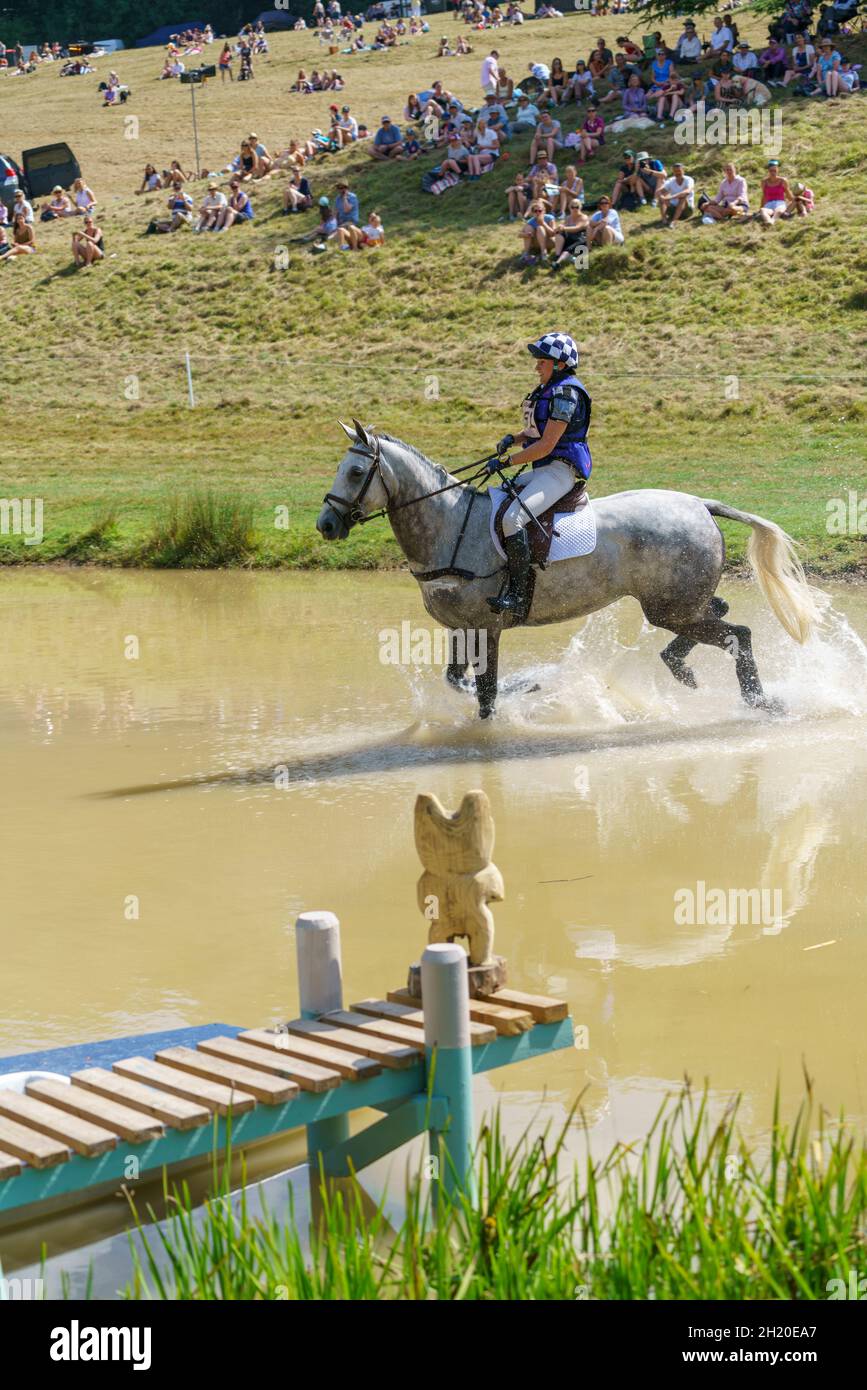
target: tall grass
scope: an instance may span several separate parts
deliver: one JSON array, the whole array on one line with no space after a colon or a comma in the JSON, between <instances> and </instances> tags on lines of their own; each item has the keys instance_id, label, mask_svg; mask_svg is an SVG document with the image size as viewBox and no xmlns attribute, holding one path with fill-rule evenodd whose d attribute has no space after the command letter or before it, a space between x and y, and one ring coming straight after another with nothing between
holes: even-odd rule
<instances>
[{"instance_id":1,"label":"tall grass","mask_svg":"<svg viewBox=\"0 0 867 1390\"><path fill-rule=\"evenodd\" d=\"M135 558L136 562L159 568L207 568L242 564L249 560L254 548L253 503L241 496L196 490L182 497L172 496L156 518L150 533L141 546Z\"/></svg>"},{"instance_id":2,"label":"tall grass","mask_svg":"<svg viewBox=\"0 0 867 1390\"><path fill-rule=\"evenodd\" d=\"M867 1265L867 1150L848 1136L844 1124L814 1123L810 1084L793 1126L782 1126L776 1102L767 1144L750 1148L738 1134L736 1102L716 1122L710 1119L707 1092L695 1098L688 1088L664 1104L642 1147L616 1145L605 1159L568 1164L564 1147L577 1119L574 1112L558 1132L506 1143L498 1114L481 1133L475 1155L476 1195L448 1198L440 1187L417 1175L407 1182L404 1219L396 1230L389 1225L382 1202L374 1211L357 1180L319 1185L317 1215L307 1231L266 1211L253 1218L245 1191L233 1208L224 1167L216 1193L196 1220L187 1187L173 1188L168 1221L152 1229L135 1216L141 1248L133 1241L134 1277L125 1292L128 1298L333 1300L826 1299L828 1282Z\"/></svg>"}]
</instances>

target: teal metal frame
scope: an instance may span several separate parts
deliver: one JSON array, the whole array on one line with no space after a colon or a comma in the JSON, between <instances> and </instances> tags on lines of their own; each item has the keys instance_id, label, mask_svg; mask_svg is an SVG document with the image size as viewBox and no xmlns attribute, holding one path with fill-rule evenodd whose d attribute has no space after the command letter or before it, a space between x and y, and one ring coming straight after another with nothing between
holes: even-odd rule
<instances>
[{"instance_id":1,"label":"teal metal frame","mask_svg":"<svg viewBox=\"0 0 867 1390\"><path fill-rule=\"evenodd\" d=\"M328 1174L358 1170L427 1129L434 1135L448 1133L453 1158L456 1138L462 1154L467 1144L461 1114L455 1115L455 1079L441 1052L437 1055L430 1096L427 1090L428 1061L420 1055L417 1063L403 1070L387 1070L368 1080L345 1083L325 1093L305 1092L277 1107L260 1104L244 1115L227 1120L215 1117L211 1123L189 1131L168 1130L164 1137L137 1146L121 1139L113 1150L92 1159L74 1154L68 1160L46 1169L27 1167L18 1175L0 1182L0 1215L51 1199L126 1182L129 1157L138 1159L138 1180L158 1173L163 1167L184 1163L224 1149L229 1141L234 1152L246 1145L305 1125L308 1129L308 1156L313 1163L319 1154ZM470 1050L473 1075L573 1046L572 1018L554 1024L538 1024L525 1033L502 1038ZM382 1110L386 1117L351 1138L345 1136L349 1112L365 1108Z\"/></svg>"}]
</instances>

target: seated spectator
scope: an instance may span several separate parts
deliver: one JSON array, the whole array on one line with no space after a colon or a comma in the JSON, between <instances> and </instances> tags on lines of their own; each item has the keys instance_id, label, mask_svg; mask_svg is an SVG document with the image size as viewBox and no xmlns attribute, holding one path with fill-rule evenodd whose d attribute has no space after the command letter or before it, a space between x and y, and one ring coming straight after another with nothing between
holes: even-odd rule
<instances>
[{"instance_id":1,"label":"seated spectator","mask_svg":"<svg viewBox=\"0 0 867 1390\"><path fill-rule=\"evenodd\" d=\"M816 35L821 38L836 36L840 31L840 25L833 6L829 4L823 4L820 10L820 17L816 26Z\"/></svg>"},{"instance_id":2,"label":"seated spectator","mask_svg":"<svg viewBox=\"0 0 867 1390\"><path fill-rule=\"evenodd\" d=\"M226 205L217 216L215 231L220 232L227 230L235 224L242 224L253 220L254 214L252 203L248 194L241 186L239 178L230 180L230 193Z\"/></svg>"},{"instance_id":3,"label":"seated spectator","mask_svg":"<svg viewBox=\"0 0 867 1390\"><path fill-rule=\"evenodd\" d=\"M406 126L404 133L403 148L402 153L396 156L396 161L407 161L416 159L423 153L423 149L418 137L418 133L413 126Z\"/></svg>"},{"instance_id":4,"label":"seated spectator","mask_svg":"<svg viewBox=\"0 0 867 1390\"><path fill-rule=\"evenodd\" d=\"M558 211L561 217L577 202L579 206L583 205L584 197L584 185L583 180L578 174L575 165L570 165L566 168L564 176L559 188Z\"/></svg>"},{"instance_id":5,"label":"seated spectator","mask_svg":"<svg viewBox=\"0 0 867 1390\"><path fill-rule=\"evenodd\" d=\"M11 221L14 223L15 216L22 215L29 224L33 223L34 217L33 208L31 203L26 198L23 190L19 188L15 191L11 213Z\"/></svg>"},{"instance_id":6,"label":"seated spectator","mask_svg":"<svg viewBox=\"0 0 867 1390\"><path fill-rule=\"evenodd\" d=\"M512 78L507 75L506 70L500 62L498 69L498 75L495 87L494 96L499 103L508 103L512 102L514 95L514 84Z\"/></svg>"},{"instance_id":7,"label":"seated spectator","mask_svg":"<svg viewBox=\"0 0 867 1390\"><path fill-rule=\"evenodd\" d=\"M596 94L592 74L583 60L577 60L576 69L569 83L567 95L579 103L590 99L594 99Z\"/></svg>"},{"instance_id":8,"label":"seated spectator","mask_svg":"<svg viewBox=\"0 0 867 1390\"><path fill-rule=\"evenodd\" d=\"M105 250L102 230L95 222L91 214L86 214L84 220L82 228L72 232L72 252L74 264L79 267L89 267L104 258Z\"/></svg>"},{"instance_id":9,"label":"seated spectator","mask_svg":"<svg viewBox=\"0 0 867 1390\"><path fill-rule=\"evenodd\" d=\"M227 204L227 198L219 189L217 183L213 182L208 185L208 189L200 205L198 221L193 229L197 233L205 231L214 231L221 213Z\"/></svg>"},{"instance_id":10,"label":"seated spectator","mask_svg":"<svg viewBox=\"0 0 867 1390\"><path fill-rule=\"evenodd\" d=\"M194 204L191 196L185 192L180 183L174 185L168 199L168 208L170 216L166 219L155 219L149 224L148 233L158 233L165 234L172 233L183 227L192 225Z\"/></svg>"},{"instance_id":11,"label":"seated spectator","mask_svg":"<svg viewBox=\"0 0 867 1390\"><path fill-rule=\"evenodd\" d=\"M702 49L701 42L697 35L695 23L691 20L685 20L684 29L677 41L674 52L677 63L682 64L693 64L699 61L702 55Z\"/></svg>"},{"instance_id":12,"label":"seated spectator","mask_svg":"<svg viewBox=\"0 0 867 1390\"><path fill-rule=\"evenodd\" d=\"M666 178L666 171L663 163L659 158L650 156L649 152L642 150L635 155L638 180L636 186L641 198L653 206L656 201L659 190Z\"/></svg>"},{"instance_id":13,"label":"seated spectator","mask_svg":"<svg viewBox=\"0 0 867 1390\"><path fill-rule=\"evenodd\" d=\"M738 74L743 76L754 75L759 66L758 58L752 51L748 43L740 41L733 55L733 67Z\"/></svg>"},{"instance_id":14,"label":"seated spectator","mask_svg":"<svg viewBox=\"0 0 867 1390\"><path fill-rule=\"evenodd\" d=\"M590 222L588 215L584 212L580 201L576 199L569 204L566 216L555 223L554 234L552 271L557 271L574 259L575 252L581 248L587 248L587 232Z\"/></svg>"},{"instance_id":15,"label":"seated spectator","mask_svg":"<svg viewBox=\"0 0 867 1390\"><path fill-rule=\"evenodd\" d=\"M516 182L506 189L508 205L508 217L510 222L523 218L527 208L534 195L534 177L531 169L524 174L518 176ZM537 186L541 189L543 180L539 180Z\"/></svg>"},{"instance_id":16,"label":"seated spectator","mask_svg":"<svg viewBox=\"0 0 867 1390\"><path fill-rule=\"evenodd\" d=\"M785 214L788 205L792 198L792 193L786 180L780 173L779 160L773 159L768 162L766 175L762 183L762 201L759 213L759 219L764 227L770 227Z\"/></svg>"},{"instance_id":17,"label":"seated spectator","mask_svg":"<svg viewBox=\"0 0 867 1390\"><path fill-rule=\"evenodd\" d=\"M324 195L318 199L319 216L320 220L316 227L301 239L314 242L313 250L325 251L328 240L336 239L338 230L337 218L331 206L330 199Z\"/></svg>"},{"instance_id":18,"label":"seated spectator","mask_svg":"<svg viewBox=\"0 0 867 1390\"><path fill-rule=\"evenodd\" d=\"M445 151L445 156L440 167L441 174L453 173L459 177L468 170L469 152L467 147L459 135L454 134L449 138Z\"/></svg>"},{"instance_id":19,"label":"seated spectator","mask_svg":"<svg viewBox=\"0 0 867 1390\"><path fill-rule=\"evenodd\" d=\"M759 55L758 61L762 71L763 79L769 86L779 86L783 84L788 65L786 49L778 39L772 39L769 44Z\"/></svg>"},{"instance_id":20,"label":"seated spectator","mask_svg":"<svg viewBox=\"0 0 867 1390\"><path fill-rule=\"evenodd\" d=\"M555 57L552 61L549 78L544 91L544 97L549 104L555 106L565 101L568 95L569 85L562 61L559 57Z\"/></svg>"},{"instance_id":21,"label":"seated spectator","mask_svg":"<svg viewBox=\"0 0 867 1390\"><path fill-rule=\"evenodd\" d=\"M715 199L708 199L705 194L697 200L704 224L744 217L749 214L749 202L746 180L736 172L735 164L728 162L724 167L724 176Z\"/></svg>"},{"instance_id":22,"label":"seated spectator","mask_svg":"<svg viewBox=\"0 0 867 1390\"><path fill-rule=\"evenodd\" d=\"M840 66L842 62L842 56L834 47L830 39L824 38L821 43L813 69L812 74L819 83L824 94L830 97L839 96L842 85L840 74Z\"/></svg>"},{"instance_id":23,"label":"seated spectator","mask_svg":"<svg viewBox=\"0 0 867 1390\"><path fill-rule=\"evenodd\" d=\"M544 261L554 244L556 221L553 215L547 211L544 201L536 200L531 205L520 234L523 244L521 263L526 265L533 264L539 259Z\"/></svg>"},{"instance_id":24,"label":"seated spectator","mask_svg":"<svg viewBox=\"0 0 867 1390\"><path fill-rule=\"evenodd\" d=\"M447 56L454 56L453 51L449 44L448 36L442 36L436 55L437 59ZM341 249L349 249L349 246L342 246Z\"/></svg>"},{"instance_id":25,"label":"seated spectator","mask_svg":"<svg viewBox=\"0 0 867 1390\"><path fill-rule=\"evenodd\" d=\"M531 103L527 95L523 94L519 97L515 119L516 129L531 127L535 130L540 113L537 106Z\"/></svg>"},{"instance_id":26,"label":"seated spectator","mask_svg":"<svg viewBox=\"0 0 867 1390\"><path fill-rule=\"evenodd\" d=\"M76 215L76 210L71 200L60 185L56 185L52 191L52 197L43 209L40 215L40 220L45 222Z\"/></svg>"},{"instance_id":27,"label":"seated spectator","mask_svg":"<svg viewBox=\"0 0 867 1390\"><path fill-rule=\"evenodd\" d=\"M360 228L361 220L358 196L350 190L349 186L344 179L336 184L336 195L333 207L338 226L338 231L345 229L351 229L354 237L360 238L361 234ZM354 245L353 237L349 237L350 243Z\"/></svg>"},{"instance_id":28,"label":"seated spectator","mask_svg":"<svg viewBox=\"0 0 867 1390\"><path fill-rule=\"evenodd\" d=\"M408 121L422 123L426 112L430 107L430 103L423 105L418 95L414 93L409 93L404 110L404 118Z\"/></svg>"},{"instance_id":29,"label":"seated spectator","mask_svg":"<svg viewBox=\"0 0 867 1390\"><path fill-rule=\"evenodd\" d=\"M722 51L715 61L711 65L706 82L706 92L708 96L715 100L717 99L717 92L720 82L729 82L736 76L731 55L728 51Z\"/></svg>"},{"instance_id":30,"label":"seated spectator","mask_svg":"<svg viewBox=\"0 0 867 1390\"><path fill-rule=\"evenodd\" d=\"M613 64L613 56L610 50L606 47L604 38L599 37L596 41L596 45L589 57L587 66L593 78L598 80L606 77Z\"/></svg>"},{"instance_id":31,"label":"seated spectator","mask_svg":"<svg viewBox=\"0 0 867 1390\"><path fill-rule=\"evenodd\" d=\"M724 51L731 51L734 47L735 39L731 27L723 21L722 17L718 16L713 19L713 29L711 33L709 43L704 45L705 49L709 49L712 54L717 56Z\"/></svg>"},{"instance_id":32,"label":"seated spectator","mask_svg":"<svg viewBox=\"0 0 867 1390\"><path fill-rule=\"evenodd\" d=\"M484 105L480 110L480 114L484 114L490 126L495 124L499 136L503 139L511 137L511 130L508 115L506 108L495 95L489 94L485 97Z\"/></svg>"},{"instance_id":33,"label":"seated spectator","mask_svg":"<svg viewBox=\"0 0 867 1390\"><path fill-rule=\"evenodd\" d=\"M609 70L608 80L611 85L608 93L601 99L599 104L606 104L619 100L628 83L630 76L639 75L635 66L628 64L625 55L617 52L614 59L614 66Z\"/></svg>"},{"instance_id":34,"label":"seated spectator","mask_svg":"<svg viewBox=\"0 0 867 1390\"><path fill-rule=\"evenodd\" d=\"M848 95L855 91L860 90L860 77L857 66L848 60L843 60L839 66L838 73L841 85L838 94L840 96Z\"/></svg>"},{"instance_id":35,"label":"seated spectator","mask_svg":"<svg viewBox=\"0 0 867 1390\"><path fill-rule=\"evenodd\" d=\"M793 185L786 211L788 217L808 215L814 211L815 200L813 191L801 181L796 181Z\"/></svg>"},{"instance_id":36,"label":"seated spectator","mask_svg":"<svg viewBox=\"0 0 867 1390\"><path fill-rule=\"evenodd\" d=\"M644 117L648 116L647 105L647 96L641 83L641 78L637 73L633 73L629 78L621 97L622 111L623 117Z\"/></svg>"},{"instance_id":37,"label":"seated spectator","mask_svg":"<svg viewBox=\"0 0 867 1390\"><path fill-rule=\"evenodd\" d=\"M587 241L588 249L596 246L623 245L625 238L618 213L611 205L611 200L604 194L598 201L598 210L592 214L587 232Z\"/></svg>"},{"instance_id":38,"label":"seated spectator","mask_svg":"<svg viewBox=\"0 0 867 1390\"><path fill-rule=\"evenodd\" d=\"M621 48L626 59L630 63L640 63L644 61L644 50L632 40L624 36L616 39L617 48Z\"/></svg>"},{"instance_id":39,"label":"seated spectator","mask_svg":"<svg viewBox=\"0 0 867 1390\"><path fill-rule=\"evenodd\" d=\"M489 128L485 115L479 114L469 150L468 165L469 178L474 181L493 166L500 153L499 139L495 131Z\"/></svg>"},{"instance_id":40,"label":"seated spectator","mask_svg":"<svg viewBox=\"0 0 867 1390\"><path fill-rule=\"evenodd\" d=\"M664 121L666 114L666 107L672 119L682 103L685 90L677 75L673 62L665 55L664 51L657 50L657 56L651 67L651 86L646 94L647 105L656 102L656 118L658 122Z\"/></svg>"},{"instance_id":41,"label":"seated spectator","mask_svg":"<svg viewBox=\"0 0 867 1390\"><path fill-rule=\"evenodd\" d=\"M284 190L283 201L283 214L302 213L312 205L312 196L309 183L299 167L294 167L290 179Z\"/></svg>"},{"instance_id":42,"label":"seated spectator","mask_svg":"<svg viewBox=\"0 0 867 1390\"><path fill-rule=\"evenodd\" d=\"M400 129L392 123L390 117L382 116L380 126L368 151L371 157L380 160L391 159L402 153L402 139Z\"/></svg>"},{"instance_id":43,"label":"seated spectator","mask_svg":"<svg viewBox=\"0 0 867 1390\"><path fill-rule=\"evenodd\" d=\"M182 184L194 178L192 171L184 171L178 160L172 160L168 171L163 171L163 183L164 187L172 187L178 184Z\"/></svg>"},{"instance_id":44,"label":"seated spectator","mask_svg":"<svg viewBox=\"0 0 867 1390\"><path fill-rule=\"evenodd\" d=\"M813 65L816 61L816 50L811 43L807 43L806 35L799 33L795 40L795 44L788 59L784 76L782 76L782 85L787 86L796 79L802 80L808 76Z\"/></svg>"},{"instance_id":45,"label":"seated spectator","mask_svg":"<svg viewBox=\"0 0 867 1390\"><path fill-rule=\"evenodd\" d=\"M622 159L612 193L610 202L613 208L633 211L646 200L643 184L639 179L638 165L633 150L628 148L622 151Z\"/></svg>"},{"instance_id":46,"label":"seated spectator","mask_svg":"<svg viewBox=\"0 0 867 1390\"><path fill-rule=\"evenodd\" d=\"M686 174L682 162L674 162L672 176L664 181L658 189L657 200L663 225L669 226L690 216L694 208L694 179Z\"/></svg>"},{"instance_id":47,"label":"seated spectator","mask_svg":"<svg viewBox=\"0 0 867 1390\"><path fill-rule=\"evenodd\" d=\"M561 123L553 119L550 112L545 110L540 117L530 149L530 159L535 162L539 157L540 153L544 153L549 161L553 159L555 149L561 147L563 143Z\"/></svg>"},{"instance_id":48,"label":"seated spectator","mask_svg":"<svg viewBox=\"0 0 867 1390\"><path fill-rule=\"evenodd\" d=\"M140 194L155 191L159 189L163 186L159 173L152 164L147 164L145 170L141 185L135 190L136 194Z\"/></svg>"},{"instance_id":49,"label":"seated spectator","mask_svg":"<svg viewBox=\"0 0 867 1390\"><path fill-rule=\"evenodd\" d=\"M591 104L588 108L588 113L580 130L581 142L578 162L583 163L594 155L605 141L605 122L595 105Z\"/></svg>"},{"instance_id":50,"label":"seated spectator","mask_svg":"<svg viewBox=\"0 0 867 1390\"><path fill-rule=\"evenodd\" d=\"M352 115L348 105L344 105L334 127L335 133L341 147L345 147L358 139L358 121Z\"/></svg>"},{"instance_id":51,"label":"seated spectator","mask_svg":"<svg viewBox=\"0 0 867 1390\"><path fill-rule=\"evenodd\" d=\"M17 212L13 215L12 224L12 241L8 255L15 256L34 254L37 249L33 225L27 221L23 212Z\"/></svg>"}]
</instances>

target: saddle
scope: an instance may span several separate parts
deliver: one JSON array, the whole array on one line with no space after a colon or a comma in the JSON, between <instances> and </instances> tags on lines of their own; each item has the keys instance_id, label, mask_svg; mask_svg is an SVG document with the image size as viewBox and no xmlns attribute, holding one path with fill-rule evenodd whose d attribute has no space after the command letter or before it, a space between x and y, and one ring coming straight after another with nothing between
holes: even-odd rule
<instances>
[{"instance_id":1,"label":"saddle","mask_svg":"<svg viewBox=\"0 0 867 1390\"><path fill-rule=\"evenodd\" d=\"M586 481L579 477L571 489L537 517L543 531L534 524L528 522L525 529L530 542L530 551L533 564L545 568L552 541L555 535L555 518L557 514L574 513L588 505L589 499L586 490ZM503 518L506 510L512 503L512 498L506 496L498 506L494 519L495 532L500 546L504 548Z\"/></svg>"}]
</instances>

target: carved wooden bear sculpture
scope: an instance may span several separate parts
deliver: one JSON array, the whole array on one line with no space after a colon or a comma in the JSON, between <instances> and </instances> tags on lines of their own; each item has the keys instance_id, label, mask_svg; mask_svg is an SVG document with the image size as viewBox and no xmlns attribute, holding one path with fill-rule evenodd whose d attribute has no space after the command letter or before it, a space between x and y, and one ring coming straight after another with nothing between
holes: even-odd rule
<instances>
[{"instance_id":1,"label":"carved wooden bear sculpture","mask_svg":"<svg viewBox=\"0 0 867 1390\"><path fill-rule=\"evenodd\" d=\"M457 813L448 814L434 794L418 794L415 806L415 842L424 869L417 886L419 908L430 919L429 943L443 943L462 935L469 939L469 960L471 965L487 965L493 958L494 920L487 903L504 899L504 885L500 871L491 861L494 843L494 824L489 801L483 790L466 793Z\"/></svg>"}]
</instances>

